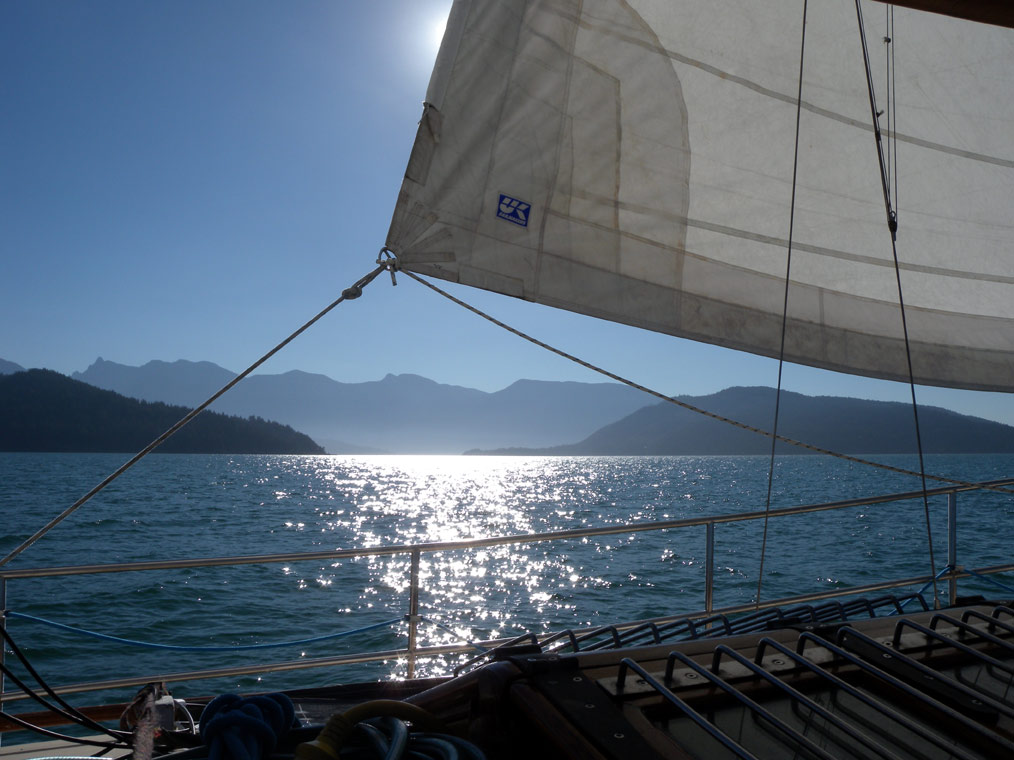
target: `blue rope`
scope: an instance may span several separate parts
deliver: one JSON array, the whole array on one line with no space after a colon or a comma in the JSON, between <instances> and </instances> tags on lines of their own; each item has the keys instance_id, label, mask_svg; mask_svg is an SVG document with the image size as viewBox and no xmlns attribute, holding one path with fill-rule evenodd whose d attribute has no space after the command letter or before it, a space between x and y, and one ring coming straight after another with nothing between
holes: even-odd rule
<instances>
[{"instance_id":1,"label":"blue rope","mask_svg":"<svg viewBox=\"0 0 1014 760\"><path fill-rule=\"evenodd\" d=\"M1014 588L1001 583L991 576L981 574L972 570L965 568L962 570L969 575L992 584L1010 593L1014 593ZM952 571L953 567L947 566L940 571L936 577L937 580ZM931 582L924 585L922 589L917 593L921 596L934 584ZM904 609L914 598L913 596L900 605Z\"/></svg>"},{"instance_id":2,"label":"blue rope","mask_svg":"<svg viewBox=\"0 0 1014 760\"><path fill-rule=\"evenodd\" d=\"M903 610L910 603L914 601L918 597L923 597L924 595L930 588L935 586L935 582L945 575L951 572L952 567L948 566L942 569L935 575L934 579L923 586L916 595L909 597L900 605Z\"/></svg>"},{"instance_id":3,"label":"blue rope","mask_svg":"<svg viewBox=\"0 0 1014 760\"><path fill-rule=\"evenodd\" d=\"M152 643L128 639L78 628L30 615L7 610L6 616L17 618L50 626L62 630L77 634L133 646L176 651L205 652L217 652L262 649L300 645L350 636L388 626L404 620L403 616L386 621L352 630L292 641L244 645L220 646L189 646Z\"/></svg>"},{"instance_id":4,"label":"blue rope","mask_svg":"<svg viewBox=\"0 0 1014 760\"><path fill-rule=\"evenodd\" d=\"M1008 592L1014 593L1014 588L1006 585L1000 582L991 576L981 574L971 570L965 569L965 572L974 577L991 583Z\"/></svg>"},{"instance_id":5,"label":"blue rope","mask_svg":"<svg viewBox=\"0 0 1014 760\"><path fill-rule=\"evenodd\" d=\"M259 760L269 755L279 740L294 726L295 712L291 699L284 694L274 693L244 698L234 694L223 694L212 700L205 708L201 717L201 738L209 749L208 760Z\"/></svg>"},{"instance_id":6,"label":"blue rope","mask_svg":"<svg viewBox=\"0 0 1014 760\"><path fill-rule=\"evenodd\" d=\"M452 735L427 733L414 733L411 735L412 741L412 747L424 757L443 758L456 757L465 760L486 760L486 756L477 746L466 740ZM432 754L424 754L428 750L432 750Z\"/></svg>"}]
</instances>

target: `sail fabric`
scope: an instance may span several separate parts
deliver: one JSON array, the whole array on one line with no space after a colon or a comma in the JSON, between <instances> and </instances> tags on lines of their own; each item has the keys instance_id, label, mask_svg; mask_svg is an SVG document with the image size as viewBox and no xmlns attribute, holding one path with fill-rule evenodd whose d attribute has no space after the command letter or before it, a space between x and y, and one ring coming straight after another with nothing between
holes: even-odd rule
<instances>
[{"instance_id":1,"label":"sail fabric","mask_svg":"<svg viewBox=\"0 0 1014 760\"><path fill-rule=\"evenodd\" d=\"M769 356L780 355L790 230L803 15L803 0L722 0L455 0L386 243L404 269L622 323ZM879 108L893 112L881 117L898 220L897 249L916 383L1011 391L1014 380L1014 98L1010 83L1014 46L1011 30L900 8L894 11L894 37L886 44L885 5L864 2L864 24ZM810 0L807 15L784 352L787 361L882 378L908 380L896 275L856 7L853 0ZM887 98L888 58L893 47L895 96ZM897 126L895 141L887 130L889 116Z\"/></svg>"}]
</instances>

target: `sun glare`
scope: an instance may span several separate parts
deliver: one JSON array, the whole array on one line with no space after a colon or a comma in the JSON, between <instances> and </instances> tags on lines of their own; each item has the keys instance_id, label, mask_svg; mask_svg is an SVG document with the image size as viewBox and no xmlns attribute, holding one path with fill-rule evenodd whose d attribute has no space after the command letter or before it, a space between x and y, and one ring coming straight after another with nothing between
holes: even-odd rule
<instances>
[{"instance_id":1,"label":"sun glare","mask_svg":"<svg viewBox=\"0 0 1014 760\"><path fill-rule=\"evenodd\" d=\"M430 23L430 28L429 39L431 47L435 56L438 50L446 29L447 19L447 14L441 14Z\"/></svg>"}]
</instances>

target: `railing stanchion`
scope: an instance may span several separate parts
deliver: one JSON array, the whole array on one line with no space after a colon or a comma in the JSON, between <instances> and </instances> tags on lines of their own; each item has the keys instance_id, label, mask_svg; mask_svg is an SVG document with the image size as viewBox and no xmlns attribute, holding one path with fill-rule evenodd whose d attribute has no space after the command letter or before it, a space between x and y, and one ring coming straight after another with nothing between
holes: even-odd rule
<instances>
[{"instance_id":1,"label":"railing stanchion","mask_svg":"<svg viewBox=\"0 0 1014 760\"><path fill-rule=\"evenodd\" d=\"M957 579L955 574L957 570L957 492L951 492L947 494L948 546L948 568L950 575L948 584L949 588L949 602L953 607L957 602Z\"/></svg>"},{"instance_id":2,"label":"railing stanchion","mask_svg":"<svg viewBox=\"0 0 1014 760\"><path fill-rule=\"evenodd\" d=\"M414 677L417 642L417 631L419 614L419 584L420 552L419 548L414 548L411 553L410 588L410 603L408 620L409 622L407 666L407 677L410 679Z\"/></svg>"},{"instance_id":3,"label":"railing stanchion","mask_svg":"<svg viewBox=\"0 0 1014 760\"><path fill-rule=\"evenodd\" d=\"M719 523L737 523L769 517L781 517L908 500L922 496L922 492L907 492L774 509L769 512L747 512L617 525L613 524L545 532L409 545L404 544L291 553L142 561L138 562L19 568L4 567L0 573L0 625L5 631L7 618L16 611L8 611L7 582L14 579L76 576L97 574L254 565L363 557L385 557L411 555L410 600L408 616L408 645L404 649L293 661L142 676L65 685L56 689L58 693L66 694L136 686L155 681L184 681L342 665L407 660L408 677L415 678L417 658L469 652L473 645L419 647L418 639L421 554L491 547L701 527L706 527L705 615L714 615L715 553L715 526ZM956 602L958 577L1014 572L1014 562L966 570L957 564L957 490L973 490L976 486L950 487L929 490L931 496L948 495L948 564L937 577L948 577L950 602ZM882 581L848 589L823 590L747 604L717 607L724 614L755 611L760 606L767 608L787 604L801 604L859 593L869 593L933 582L923 576ZM626 622L626 628L702 615L701 611L685 612L678 615ZM0 712L6 703L28 698L19 690L7 691L5 681L0 673ZM982 487L1014 485L1014 477L978 484ZM496 647L512 639L499 639L479 643ZM5 654L0 646L0 664Z\"/></svg>"},{"instance_id":4,"label":"railing stanchion","mask_svg":"<svg viewBox=\"0 0 1014 760\"><path fill-rule=\"evenodd\" d=\"M705 609L707 613L713 612L714 562L715 522L708 522L706 525L706 562Z\"/></svg>"}]
</instances>

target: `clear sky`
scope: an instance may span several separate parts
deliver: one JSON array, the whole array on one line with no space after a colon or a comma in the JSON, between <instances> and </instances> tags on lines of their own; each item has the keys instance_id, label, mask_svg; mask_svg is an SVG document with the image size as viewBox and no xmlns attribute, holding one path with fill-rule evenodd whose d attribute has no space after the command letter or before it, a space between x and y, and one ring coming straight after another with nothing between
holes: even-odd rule
<instances>
[{"instance_id":1,"label":"clear sky","mask_svg":"<svg viewBox=\"0 0 1014 760\"><path fill-rule=\"evenodd\" d=\"M157 0L34 0L0 3L0 296L0 357L27 367L48 367L67 374L84 369L99 357L133 366L155 359L208 360L238 372L372 268L386 232L410 148L449 0ZM299 368L351 383L409 371L448 383L495 391L521 378L597 381L599 376L518 340L403 277L394 289L386 276L369 287L361 299L342 306L261 369L272 374ZM704 394L732 385L776 384L777 362L628 328L458 287L454 293L537 337L667 394ZM803 392L907 401L909 387L787 365L783 386ZM1014 396L919 388L919 401L1014 424Z\"/></svg>"}]
</instances>

